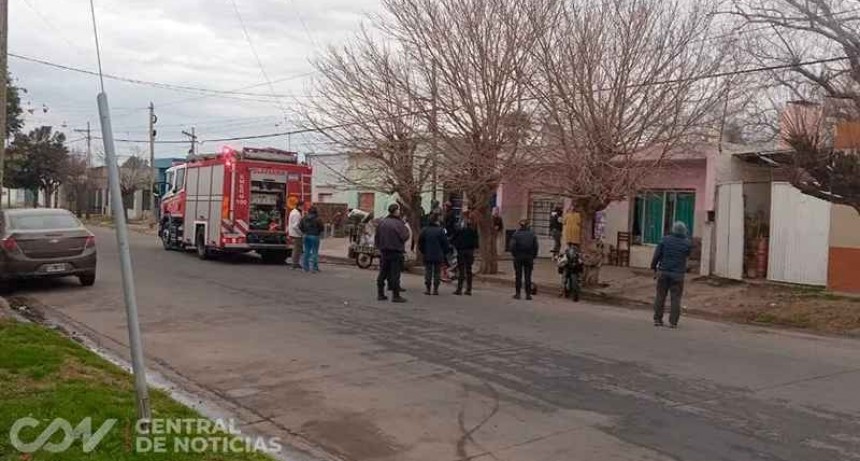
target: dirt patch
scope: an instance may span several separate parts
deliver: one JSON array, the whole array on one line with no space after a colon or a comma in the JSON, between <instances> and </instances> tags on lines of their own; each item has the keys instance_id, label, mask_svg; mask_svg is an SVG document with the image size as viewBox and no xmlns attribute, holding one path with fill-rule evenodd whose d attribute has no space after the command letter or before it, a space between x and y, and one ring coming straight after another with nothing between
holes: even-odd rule
<instances>
[{"instance_id":1,"label":"dirt patch","mask_svg":"<svg viewBox=\"0 0 860 461\"><path fill-rule=\"evenodd\" d=\"M814 330L819 332L844 334L860 332L860 299L833 295L816 289L768 284L755 284L753 285L735 285L721 296L707 300L700 306L694 306L721 318L744 323L760 323Z\"/></svg>"}]
</instances>

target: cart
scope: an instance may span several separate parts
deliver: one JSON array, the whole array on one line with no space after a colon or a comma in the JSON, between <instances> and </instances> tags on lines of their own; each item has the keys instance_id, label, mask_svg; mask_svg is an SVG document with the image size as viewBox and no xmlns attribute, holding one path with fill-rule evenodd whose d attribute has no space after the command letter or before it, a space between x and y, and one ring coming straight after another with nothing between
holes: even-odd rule
<instances>
[{"instance_id":1,"label":"cart","mask_svg":"<svg viewBox=\"0 0 860 461\"><path fill-rule=\"evenodd\" d=\"M369 268L373 263L374 258L378 258L380 253L373 243L373 236L372 232L375 228L368 222L362 222L358 223L354 223L348 226L348 231L350 242L348 250L348 258L355 260L357 266L364 269Z\"/></svg>"}]
</instances>

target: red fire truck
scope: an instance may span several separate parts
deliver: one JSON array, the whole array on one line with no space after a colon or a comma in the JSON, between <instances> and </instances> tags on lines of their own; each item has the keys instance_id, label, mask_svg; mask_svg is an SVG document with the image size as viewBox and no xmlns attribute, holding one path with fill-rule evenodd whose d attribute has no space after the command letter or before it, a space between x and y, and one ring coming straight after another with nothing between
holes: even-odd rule
<instances>
[{"instance_id":1,"label":"red fire truck","mask_svg":"<svg viewBox=\"0 0 860 461\"><path fill-rule=\"evenodd\" d=\"M167 190L161 201L161 216L159 234L166 250L194 248L201 259L207 259L214 253L244 252L257 251L267 263L283 263L290 253L291 243L287 233L287 214L300 201L310 203L312 167L298 162L298 154L271 148L262 149L246 148L240 150L224 147L219 154L199 156L186 163L175 165L167 170Z\"/></svg>"}]
</instances>

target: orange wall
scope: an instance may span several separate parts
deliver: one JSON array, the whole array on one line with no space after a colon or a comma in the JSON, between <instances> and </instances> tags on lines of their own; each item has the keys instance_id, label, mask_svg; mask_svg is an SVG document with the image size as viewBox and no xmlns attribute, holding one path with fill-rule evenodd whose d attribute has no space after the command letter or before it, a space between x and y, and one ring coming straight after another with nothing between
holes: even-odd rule
<instances>
[{"instance_id":1,"label":"orange wall","mask_svg":"<svg viewBox=\"0 0 860 461\"><path fill-rule=\"evenodd\" d=\"M829 251L829 266L828 289L832 291L841 292L860 293L860 248L845 248L831 247Z\"/></svg>"}]
</instances>

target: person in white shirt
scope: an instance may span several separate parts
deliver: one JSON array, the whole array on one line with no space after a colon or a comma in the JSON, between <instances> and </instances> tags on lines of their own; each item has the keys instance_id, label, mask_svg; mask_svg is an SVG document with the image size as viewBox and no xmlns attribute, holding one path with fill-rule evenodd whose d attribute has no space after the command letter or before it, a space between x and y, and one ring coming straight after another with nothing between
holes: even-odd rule
<instances>
[{"instance_id":1,"label":"person in white shirt","mask_svg":"<svg viewBox=\"0 0 860 461\"><path fill-rule=\"evenodd\" d=\"M302 267L300 263L303 250L303 235L299 227L299 225L302 219L302 210L304 206L304 201L299 201L294 209L290 213L288 219L288 234L292 239L292 246L291 265L293 269L299 269Z\"/></svg>"}]
</instances>

